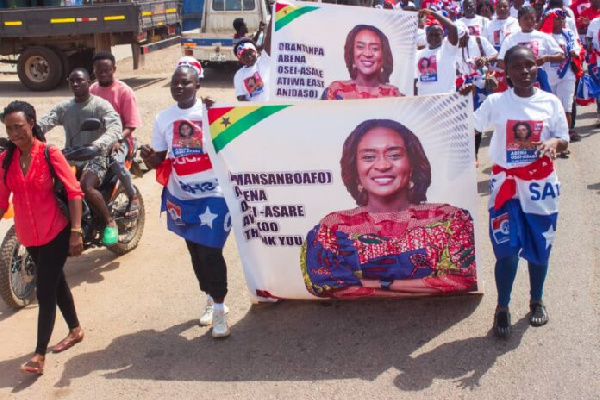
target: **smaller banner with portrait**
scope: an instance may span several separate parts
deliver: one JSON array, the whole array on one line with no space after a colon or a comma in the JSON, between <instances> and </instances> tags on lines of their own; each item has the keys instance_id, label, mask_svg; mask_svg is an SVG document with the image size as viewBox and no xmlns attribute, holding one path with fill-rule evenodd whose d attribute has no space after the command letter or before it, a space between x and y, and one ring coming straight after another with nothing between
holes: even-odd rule
<instances>
[{"instance_id":1,"label":"smaller banner with portrait","mask_svg":"<svg viewBox=\"0 0 600 400\"><path fill-rule=\"evenodd\" d=\"M204 140L231 213L232 223L249 290L258 300L383 297L401 297L480 292L476 245L477 198L473 132L470 119L471 99L457 94L341 102L313 101L256 105L215 105L204 114Z\"/></svg>"},{"instance_id":2,"label":"smaller banner with portrait","mask_svg":"<svg viewBox=\"0 0 600 400\"><path fill-rule=\"evenodd\" d=\"M409 96L413 95L414 60L416 51L417 13L393 10L342 6L309 2L278 1L274 5L271 52L272 66L270 89L270 100L303 100L318 99L333 100Z\"/></svg>"}]
</instances>

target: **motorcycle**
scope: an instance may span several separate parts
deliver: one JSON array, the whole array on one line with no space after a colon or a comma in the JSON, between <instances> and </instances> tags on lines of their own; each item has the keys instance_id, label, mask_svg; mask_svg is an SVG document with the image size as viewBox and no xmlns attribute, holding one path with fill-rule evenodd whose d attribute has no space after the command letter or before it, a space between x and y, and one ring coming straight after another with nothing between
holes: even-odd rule
<instances>
[{"instance_id":1,"label":"motorcycle","mask_svg":"<svg viewBox=\"0 0 600 400\"><path fill-rule=\"evenodd\" d=\"M118 226L118 242L113 245L105 246L102 242L102 236L105 226L102 216L82 198L82 219L81 223L83 244L83 250L98 247L105 247L112 252L118 255L123 255L136 248L142 236L145 220L144 202L140 191L133 185L138 195L138 207L137 214L133 216L126 216L129 210L130 202L124 187L117 174L118 162L114 154L108 154L109 166L105 178L98 189L106 202L108 209ZM7 305L16 308L21 308L31 303L35 296L36 278L36 266L26 248L19 242L13 225L8 231L0 247L0 295ZM77 166L100 155L100 151L96 146L69 147L61 150L78 177L81 172ZM99 129L101 122L96 119L88 119L81 125L81 131L93 131ZM125 166L137 176L141 170L136 160L131 158L126 161ZM3 217L9 219L14 217L11 205ZM0 141L0 150L5 149L6 137L4 141Z\"/></svg>"}]
</instances>

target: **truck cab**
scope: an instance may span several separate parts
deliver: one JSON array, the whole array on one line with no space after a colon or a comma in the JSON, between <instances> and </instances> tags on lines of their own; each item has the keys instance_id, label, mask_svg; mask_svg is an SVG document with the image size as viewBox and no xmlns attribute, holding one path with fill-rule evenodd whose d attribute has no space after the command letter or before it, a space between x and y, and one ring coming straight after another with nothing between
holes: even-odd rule
<instances>
[{"instance_id":1,"label":"truck cab","mask_svg":"<svg viewBox=\"0 0 600 400\"><path fill-rule=\"evenodd\" d=\"M261 22L267 24L270 16L269 10L270 8L268 0L183 0L182 9L182 37L181 42L183 55L193 56L205 66L214 66L231 62L237 63L237 58L233 53L234 35L233 20L242 17L247 24L249 32L257 31Z\"/></svg>"}]
</instances>

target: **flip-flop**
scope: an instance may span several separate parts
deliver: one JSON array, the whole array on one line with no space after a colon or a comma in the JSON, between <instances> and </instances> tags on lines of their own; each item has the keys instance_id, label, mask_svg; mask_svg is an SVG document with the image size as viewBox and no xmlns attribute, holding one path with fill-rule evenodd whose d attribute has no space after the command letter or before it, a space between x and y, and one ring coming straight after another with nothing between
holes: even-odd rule
<instances>
[{"instance_id":1,"label":"flip-flop","mask_svg":"<svg viewBox=\"0 0 600 400\"><path fill-rule=\"evenodd\" d=\"M559 153L558 156L558 157L566 159L568 159L571 152L568 149L564 151Z\"/></svg>"},{"instance_id":2,"label":"flip-flop","mask_svg":"<svg viewBox=\"0 0 600 400\"><path fill-rule=\"evenodd\" d=\"M103 239L103 244L108 245L113 245L117 243L118 241L118 227L114 226L106 226L104 230Z\"/></svg>"},{"instance_id":3,"label":"flip-flop","mask_svg":"<svg viewBox=\"0 0 600 400\"><path fill-rule=\"evenodd\" d=\"M54 346L52 352L55 353L59 353L67 350L82 341L84 337L84 333L82 330L81 333L78 337L74 338L68 336L58 343L58 344Z\"/></svg>"},{"instance_id":4,"label":"flip-flop","mask_svg":"<svg viewBox=\"0 0 600 400\"><path fill-rule=\"evenodd\" d=\"M42 363L35 361L31 361L31 360L26 363L20 366L20 371L26 373L36 375L43 375L44 371L44 365L43 361Z\"/></svg>"}]
</instances>

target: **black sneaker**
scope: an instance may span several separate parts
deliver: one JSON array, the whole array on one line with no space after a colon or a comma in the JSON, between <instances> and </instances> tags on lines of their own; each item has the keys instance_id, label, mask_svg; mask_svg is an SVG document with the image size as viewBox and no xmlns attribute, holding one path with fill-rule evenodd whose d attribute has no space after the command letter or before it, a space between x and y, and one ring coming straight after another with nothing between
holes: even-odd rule
<instances>
[{"instance_id":1,"label":"black sneaker","mask_svg":"<svg viewBox=\"0 0 600 400\"><path fill-rule=\"evenodd\" d=\"M501 338L506 338L510 335L512 330L511 325L511 320L510 313L507 306L506 308L501 308L496 310L494 317L493 331L495 336Z\"/></svg>"},{"instance_id":2,"label":"black sneaker","mask_svg":"<svg viewBox=\"0 0 600 400\"><path fill-rule=\"evenodd\" d=\"M548 323L549 317L545 307L541 301L532 301L530 304L530 312L531 310L529 321L530 321L530 325L535 326L542 326Z\"/></svg>"}]
</instances>

